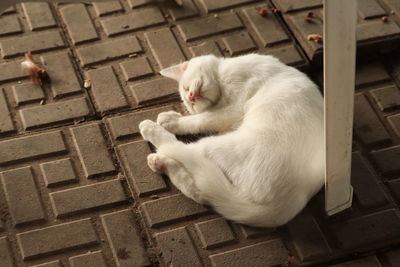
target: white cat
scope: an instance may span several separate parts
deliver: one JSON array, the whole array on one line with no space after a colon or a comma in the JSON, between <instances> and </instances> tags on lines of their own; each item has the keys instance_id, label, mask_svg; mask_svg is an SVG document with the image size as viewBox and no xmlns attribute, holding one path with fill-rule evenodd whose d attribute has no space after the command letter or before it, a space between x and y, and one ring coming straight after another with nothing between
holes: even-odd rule
<instances>
[{"instance_id":1,"label":"white cat","mask_svg":"<svg viewBox=\"0 0 400 267\"><path fill-rule=\"evenodd\" d=\"M142 137L155 145L158 152L148 155L148 164L153 171L167 174L174 185L188 197L199 203L211 205L214 209L228 219L252 226L272 227L284 224L290 220L303 209L312 196L318 192L324 183L323 99L315 84L303 73L280 62L276 57L253 54L234 58L218 58L211 55L194 58L187 62L162 70L161 74L179 82L179 91L184 104L191 115L183 116L173 111L160 113L156 123L147 119L139 124ZM177 140L174 134L191 134L219 132L218 136L205 137L194 143L185 144Z\"/></svg>"}]
</instances>

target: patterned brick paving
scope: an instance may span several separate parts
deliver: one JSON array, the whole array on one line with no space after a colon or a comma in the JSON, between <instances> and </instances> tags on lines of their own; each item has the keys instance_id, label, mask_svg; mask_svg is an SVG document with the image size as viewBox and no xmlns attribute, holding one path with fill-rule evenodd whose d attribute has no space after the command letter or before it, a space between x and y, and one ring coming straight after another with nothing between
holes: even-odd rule
<instances>
[{"instance_id":1,"label":"patterned brick paving","mask_svg":"<svg viewBox=\"0 0 400 267\"><path fill-rule=\"evenodd\" d=\"M354 203L351 209L329 218L323 213L323 192L319 193L297 217L285 226L275 229L253 228L227 221L209 209L186 198L165 177L151 172L146 163L146 157L153 149L139 136L138 123L145 119L155 119L158 113L168 110L184 111L178 101L176 83L158 75L160 69L192 57L210 53L227 57L253 52L275 55L286 63L307 71L321 83L321 69L312 68L321 64L322 45L307 40L307 34L322 33L322 0L273 0L268 2L253 0L183 0L183 7L177 7L171 1L141 0L121 0L91 4L69 4L27 3L8 9L0 18L0 266L78 267L83 266L253 266L380 266L387 267L400 266L400 90L400 55L387 53L400 47L400 6L397 0L359 0L358 34L360 57L357 72L355 99L354 144L352 178L354 190ZM42 64L48 71L51 81L41 87L32 83L21 70L22 55L29 50L33 52L34 60ZM310 24L303 19L311 10L315 13ZM260 7L269 9L266 16L259 16ZM387 24L380 20L383 15L389 16ZM272 7L278 8L280 12L273 13Z\"/></svg>"}]
</instances>

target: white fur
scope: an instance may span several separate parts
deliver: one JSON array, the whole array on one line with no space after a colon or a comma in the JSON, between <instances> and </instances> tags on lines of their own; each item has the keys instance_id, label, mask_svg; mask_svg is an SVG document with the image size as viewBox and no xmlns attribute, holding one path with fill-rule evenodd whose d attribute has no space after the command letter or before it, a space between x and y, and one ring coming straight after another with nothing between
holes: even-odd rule
<instances>
[{"instance_id":1,"label":"white fur","mask_svg":"<svg viewBox=\"0 0 400 267\"><path fill-rule=\"evenodd\" d=\"M153 143L157 148L157 153L149 156L149 165L154 171L165 172L174 184L187 196L200 203L208 204L225 217L240 223L256 226L272 227L284 224L301 211L313 195L319 191L324 182L323 127L323 99L315 84L305 75L294 68L285 65L272 56L252 54L244 56L224 59L211 56L204 56L191 59L184 68L180 64L170 70L183 69L179 75L179 90L183 101L191 115L184 116L172 111L159 114L157 124L148 120L142 122L139 126L143 137ZM194 143L185 144L177 140L173 134L192 134L218 131L219 135L203 138ZM187 95L192 92L199 93L203 96L190 103ZM162 71L163 75L170 76L167 69Z\"/></svg>"}]
</instances>

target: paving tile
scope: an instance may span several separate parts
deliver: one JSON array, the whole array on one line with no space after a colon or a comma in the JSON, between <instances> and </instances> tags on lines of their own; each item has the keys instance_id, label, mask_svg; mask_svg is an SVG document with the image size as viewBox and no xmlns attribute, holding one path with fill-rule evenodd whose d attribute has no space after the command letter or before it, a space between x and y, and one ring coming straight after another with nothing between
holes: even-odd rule
<instances>
[{"instance_id":1,"label":"paving tile","mask_svg":"<svg viewBox=\"0 0 400 267\"><path fill-rule=\"evenodd\" d=\"M307 36L310 34L316 34L323 35L322 18L322 13L320 9L318 10L314 10L315 16L312 23L307 22L303 19L307 16L308 11L303 11L291 13L284 15L285 20L307 54L312 59L318 58L317 56L322 54L322 43L320 44L308 40ZM366 20L360 21L357 25L357 38L358 44L363 46L375 44L378 42L382 44L391 40L396 40L400 38L400 27L395 22L390 20L386 23L384 23L378 19L373 20Z\"/></svg>"},{"instance_id":2,"label":"paving tile","mask_svg":"<svg viewBox=\"0 0 400 267\"><path fill-rule=\"evenodd\" d=\"M82 65L86 66L92 64L101 62L107 60L115 59L123 57L133 53L141 52L142 49L136 37L132 36L118 39L115 39L92 45L86 47L78 48L77 53Z\"/></svg>"},{"instance_id":3,"label":"paving tile","mask_svg":"<svg viewBox=\"0 0 400 267\"><path fill-rule=\"evenodd\" d=\"M185 227L182 227L156 234L155 237L158 245L161 249L162 253L162 257L166 266L191 266L195 267L199 266L203 266L197 253L195 247L191 238L188 232Z\"/></svg>"},{"instance_id":4,"label":"paving tile","mask_svg":"<svg viewBox=\"0 0 400 267\"><path fill-rule=\"evenodd\" d=\"M12 86L12 89L17 106L18 105L30 102L44 99L44 94L42 88L38 85L31 82L27 83L19 84Z\"/></svg>"},{"instance_id":5,"label":"paving tile","mask_svg":"<svg viewBox=\"0 0 400 267\"><path fill-rule=\"evenodd\" d=\"M93 184L50 193L51 202L57 217L61 217L67 215L92 209L119 203L126 201L126 197L119 178L104 182L100 182Z\"/></svg>"},{"instance_id":6,"label":"paving tile","mask_svg":"<svg viewBox=\"0 0 400 267\"><path fill-rule=\"evenodd\" d=\"M192 41L200 38L225 32L231 30L239 29L243 27L242 23L235 13L228 13L227 14L219 15L216 19L216 17L203 18L193 21L183 23L178 25L178 28L183 37L185 41Z\"/></svg>"},{"instance_id":7,"label":"paving tile","mask_svg":"<svg viewBox=\"0 0 400 267\"><path fill-rule=\"evenodd\" d=\"M328 265L331 267L362 267L366 266L371 267L382 267L381 263L379 261L376 257L377 256L370 256L368 257L359 259L345 262L343 263L332 265Z\"/></svg>"},{"instance_id":8,"label":"paving tile","mask_svg":"<svg viewBox=\"0 0 400 267\"><path fill-rule=\"evenodd\" d=\"M398 212L394 209L389 209L378 212L369 214L331 225L332 234L334 235L340 247L345 250L358 248L359 249L379 245L377 244L387 243L388 239L394 242L400 238L400 221L398 216Z\"/></svg>"},{"instance_id":9,"label":"paving tile","mask_svg":"<svg viewBox=\"0 0 400 267\"><path fill-rule=\"evenodd\" d=\"M274 231L274 229L269 228L253 227L244 225L240 225L240 228L242 233L246 240L247 239L257 238L259 237L272 234Z\"/></svg>"},{"instance_id":10,"label":"paving tile","mask_svg":"<svg viewBox=\"0 0 400 267\"><path fill-rule=\"evenodd\" d=\"M359 152L355 152L352 156L352 160L351 183L354 190L354 194L356 198L358 203L365 209L375 208L387 204L388 200L382 188L381 184L378 183L379 178L371 171L371 167L368 166L365 160L363 160Z\"/></svg>"},{"instance_id":11,"label":"paving tile","mask_svg":"<svg viewBox=\"0 0 400 267\"><path fill-rule=\"evenodd\" d=\"M15 13L16 11L15 6L10 6L10 7L6 9L6 10L1 13L2 15L7 14Z\"/></svg>"},{"instance_id":12,"label":"paving tile","mask_svg":"<svg viewBox=\"0 0 400 267\"><path fill-rule=\"evenodd\" d=\"M46 263L35 265L31 266L34 267L62 267L60 262L61 261L57 260L55 261L54 261Z\"/></svg>"},{"instance_id":13,"label":"paving tile","mask_svg":"<svg viewBox=\"0 0 400 267\"><path fill-rule=\"evenodd\" d=\"M222 246L226 244L232 243L235 239L234 235L230 227L225 219L221 218L215 218L217 219L210 220L203 222L194 224L202 244L204 248L209 249Z\"/></svg>"},{"instance_id":14,"label":"paving tile","mask_svg":"<svg viewBox=\"0 0 400 267\"><path fill-rule=\"evenodd\" d=\"M107 267L107 265L105 261L101 251L97 251L93 252L90 252L86 254L74 256L69 258L69 260L71 267L86 267L90 266L103 267Z\"/></svg>"},{"instance_id":15,"label":"paving tile","mask_svg":"<svg viewBox=\"0 0 400 267\"><path fill-rule=\"evenodd\" d=\"M135 267L138 266L147 266L151 264L146 254L143 243L136 225L133 213L130 209L123 210L100 216L105 229L108 241L111 247L115 261L117 262L117 266Z\"/></svg>"},{"instance_id":16,"label":"paving tile","mask_svg":"<svg viewBox=\"0 0 400 267\"><path fill-rule=\"evenodd\" d=\"M54 18L51 10L48 3L42 2L26 2L21 4L22 7L27 19L30 30L37 30L52 27L57 25L57 24Z\"/></svg>"},{"instance_id":17,"label":"paving tile","mask_svg":"<svg viewBox=\"0 0 400 267\"><path fill-rule=\"evenodd\" d=\"M191 52L193 56L199 56L211 54L221 58L222 54L216 42L214 41L207 41L194 46L191 46L189 49Z\"/></svg>"},{"instance_id":18,"label":"paving tile","mask_svg":"<svg viewBox=\"0 0 400 267\"><path fill-rule=\"evenodd\" d=\"M62 101L33 107L21 109L19 113L21 117L24 129L31 129L35 127L42 126L57 122L61 122L85 117L91 114L86 100L84 97L68 100Z\"/></svg>"},{"instance_id":19,"label":"paving tile","mask_svg":"<svg viewBox=\"0 0 400 267\"><path fill-rule=\"evenodd\" d=\"M159 107L137 112L130 113L110 118L107 119L107 120L111 134L114 139L119 139L125 137L134 135L139 133L139 128L138 126L141 121L148 119L155 121L159 113L172 110L176 110L177 109L170 105L169 106Z\"/></svg>"},{"instance_id":20,"label":"paving tile","mask_svg":"<svg viewBox=\"0 0 400 267\"><path fill-rule=\"evenodd\" d=\"M173 34L167 27L163 29L146 32L145 36L148 43L156 59L158 64L162 69L181 62L185 61L185 58Z\"/></svg>"},{"instance_id":21,"label":"paving tile","mask_svg":"<svg viewBox=\"0 0 400 267\"><path fill-rule=\"evenodd\" d=\"M239 54L248 52L255 49L256 47L252 39L246 32L241 32L243 33L235 34L231 35L223 38L222 39L230 55L233 56L239 55Z\"/></svg>"},{"instance_id":22,"label":"paving tile","mask_svg":"<svg viewBox=\"0 0 400 267\"><path fill-rule=\"evenodd\" d=\"M356 94L354 98L354 129L355 133L359 136L363 143L369 145L377 143L384 142L390 140L390 137L383 125L372 108L363 94Z\"/></svg>"},{"instance_id":23,"label":"paving tile","mask_svg":"<svg viewBox=\"0 0 400 267\"><path fill-rule=\"evenodd\" d=\"M390 190L397 201L400 201L400 181L398 180L394 180L392 181L388 181L387 184L388 185Z\"/></svg>"},{"instance_id":24,"label":"paving tile","mask_svg":"<svg viewBox=\"0 0 400 267\"><path fill-rule=\"evenodd\" d=\"M71 133L73 137L74 144L77 150L81 163L83 167L85 176L88 178L96 175L108 173L114 171L115 167L109 152L103 135L100 127L98 123L92 123L92 124L71 128Z\"/></svg>"},{"instance_id":25,"label":"paving tile","mask_svg":"<svg viewBox=\"0 0 400 267\"><path fill-rule=\"evenodd\" d=\"M119 83L111 65L97 69L88 71L86 74L88 78L91 82L91 91L93 95L97 108L100 112L104 112L121 108L129 106L123 93Z\"/></svg>"},{"instance_id":26,"label":"paving tile","mask_svg":"<svg viewBox=\"0 0 400 267\"><path fill-rule=\"evenodd\" d=\"M0 151L11 151L14 153L0 153L0 165L8 164L20 160L34 158L34 157L48 155L61 152L66 152L66 147L62 135L61 131L55 131L43 133L0 141Z\"/></svg>"},{"instance_id":27,"label":"paving tile","mask_svg":"<svg viewBox=\"0 0 400 267\"><path fill-rule=\"evenodd\" d=\"M21 25L17 16L12 15L10 16L4 16L0 17L0 36L11 34L20 33L22 32L22 28Z\"/></svg>"},{"instance_id":28,"label":"paving tile","mask_svg":"<svg viewBox=\"0 0 400 267\"><path fill-rule=\"evenodd\" d=\"M91 19L88 13L84 4L74 4L72 5L68 5L63 7L59 9L61 16L65 22L68 33L72 40L73 44L78 44L87 41L98 40L98 35L95 29Z\"/></svg>"},{"instance_id":29,"label":"paving tile","mask_svg":"<svg viewBox=\"0 0 400 267\"><path fill-rule=\"evenodd\" d=\"M92 5L93 5L97 16L102 16L111 14L117 12L124 10L119 1L108 1L106 2L93 2Z\"/></svg>"},{"instance_id":30,"label":"paving tile","mask_svg":"<svg viewBox=\"0 0 400 267\"><path fill-rule=\"evenodd\" d=\"M310 211L306 208L292 220L287 224L287 229L290 235L290 239L293 244L296 251L301 261L311 261L320 258L327 258L331 251L331 249L320 227Z\"/></svg>"},{"instance_id":31,"label":"paving tile","mask_svg":"<svg viewBox=\"0 0 400 267\"><path fill-rule=\"evenodd\" d=\"M260 7L252 7L244 9L244 13L246 17L249 22L251 29L255 32L254 36L260 40L263 47L271 46L276 44L290 40L288 35L282 26L279 22L277 16L273 14L269 14L266 16L261 16L258 14Z\"/></svg>"},{"instance_id":32,"label":"paving tile","mask_svg":"<svg viewBox=\"0 0 400 267\"><path fill-rule=\"evenodd\" d=\"M157 100L161 98L171 96L178 93L178 86L177 82L171 79L167 78L159 78L157 79L140 83L130 86L130 89L134 97L136 104L140 105L152 100Z\"/></svg>"},{"instance_id":33,"label":"paving tile","mask_svg":"<svg viewBox=\"0 0 400 267\"><path fill-rule=\"evenodd\" d=\"M230 8L238 5L245 4L246 4L257 1L258 0L222 0L218 1L210 0L200 0L200 2L207 11L214 11L222 9Z\"/></svg>"},{"instance_id":34,"label":"paving tile","mask_svg":"<svg viewBox=\"0 0 400 267\"><path fill-rule=\"evenodd\" d=\"M77 177L70 157L65 159L58 160L47 162L40 164L40 168L42 172L45 183L47 187L54 186L59 184L63 184L71 182L77 181Z\"/></svg>"},{"instance_id":35,"label":"paving tile","mask_svg":"<svg viewBox=\"0 0 400 267\"><path fill-rule=\"evenodd\" d=\"M285 247L281 239L274 239L276 240L271 240L240 248L216 254L210 256L211 261L213 266L228 266L233 267L250 266L269 266L282 265L288 258L288 252Z\"/></svg>"},{"instance_id":36,"label":"paving tile","mask_svg":"<svg viewBox=\"0 0 400 267\"><path fill-rule=\"evenodd\" d=\"M168 8L168 11L171 16L173 19L175 21L195 16L199 14L199 12L195 5L194 6L193 0L183 0L182 2L182 6L172 6Z\"/></svg>"},{"instance_id":37,"label":"paving tile","mask_svg":"<svg viewBox=\"0 0 400 267\"><path fill-rule=\"evenodd\" d=\"M76 221L69 222L43 228L20 233L17 234L18 243L20 247L23 259L25 260L51 253L59 253L66 249L86 247L98 244L97 235L89 218Z\"/></svg>"},{"instance_id":38,"label":"paving tile","mask_svg":"<svg viewBox=\"0 0 400 267\"><path fill-rule=\"evenodd\" d=\"M357 25L356 37L358 42L362 42L373 41L377 39L382 38L388 39L390 37L398 36L400 33L400 28L394 21L390 20L386 23L382 23L382 21L378 20L369 20L371 21L366 21Z\"/></svg>"},{"instance_id":39,"label":"paving tile","mask_svg":"<svg viewBox=\"0 0 400 267\"><path fill-rule=\"evenodd\" d=\"M7 237L0 237L0 266L14 266L14 263L10 248L9 242Z\"/></svg>"},{"instance_id":40,"label":"paving tile","mask_svg":"<svg viewBox=\"0 0 400 267\"><path fill-rule=\"evenodd\" d=\"M27 76L27 74L21 71L21 62L23 61L14 61L12 62L4 63L0 64L0 82L6 82L23 78Z\"/></svg>"},{"instance_id":41,"label":"paving tile","mask_svg":"<svg viewBox=\"0 0 400 267\"><path fill-rule=\"evenodd\" d=\"M390 8L390 10L394 11L396 15L400 14L400 3L396 0L384 0L381 2L386 3L384 4Z\"/></svg>"},{"instance_id":42,"label":"paving tile","mask_svg":"<svg viewBox=\"0 0 400 267\"><path fill-rule=\"evenodd\" d=\"M400 114L395 114L397 115L388 116L388 120L393 129L399 138L400 136Z\"/></svg>"},{"instance_id":43,"label":"paving tile","mask_svg":"<svg viewBox=\"0 0 400 267\"><path fill-rule=\"evenodd\" d=\"M203 214L210 211L208 209L181 194L177 194L172 196L164 197L159 199L146 202L142 204L142 210L146 219L148 223L151 227L156 227L184 219L194 215L198 215ZM180 209L176 209L177 206Z\"/></svg>"},{"instance_id":44,"label":"paving tile","mask_svg":"<svg viewBox=\"0 0 400 267\"><path fill-rule=\"evenodd\" d=\"M322 14L321 10L315 10L314 12L316 19L313 20L313 23L307 23L304 19L307 15L309 11L303 11L292 13L290 13L285 16L285 20L306 53L311 60L315 60L316 56L322 53L323 44L308 40L308 35L313 34L318 34L323 37L323 29ZM301 2L307 2L305 1L298 1ZM317 2L322 2L321 0Z\"/></svg>"},{"instance_id":45,"label":"paving tile","mask_svg":"<svg viewBox=\"0 0 400 267\"><path fill-rule=\"evenodd\" d=\"M385 148L380 150L372 151L371 154L372 157L376 163L380 171L384 174L388 174L397 173L400 169L400 165L398 164L400 161L400 146L392 146L394 147Z\"/></svg>"},{"instance_id":46,"label":"paving tile","mask_svg":"<svg viewBox=\"0 0 400 267\"><path fill-rule=\"evenodd\" d=\"M376 61L372 61L372 62L364 64L361 64L357 65L356 78L355 80L356 88L359 88L385 82L390 80L390 77L381 62Z\"/></svg>"},{"instance_id":47,"label":"paving tile","mask_svg":"<svg viewBox=\"0 0 400 267\"><path fill-rule=\"evenodd\" d=\"M135 141L137 142L132 142L118 146L118 152L120 156L122 163L124 164L128 179L133 186L133 188L138 195L141 196L152 193L165 190L167 186L166 185L164 179L159 175L154 173L147 165L147 161L146 157L151 152L147 142L143 141Z\"/></svg>"},{"instance_id":48,"label":"paving tile","mask_svg":"<svg viewBox=\"0 0 400 267\"><path fill-rule=\"evenodd\" d=\"M21 168L5 171L0 173L2 182L8 205L14 224L17 225L30 222L34 222L45 218L40 199L35 183L31 167L25 167Z\"/></svg>"},{"instance_id":49,"label":"paving tile","mask_svg":"<svg viewBox=\"0 0 400 267\"><path fill-rule=\"evenodd\" d=\"M301 1L283 0L273 0L273 3L283 12L287 12L296 11L304 9L310 9L312 8L321 7L323 2L322 0L305 0Z\"/></svg>"},{"instance_id":50,"label":"paving tile","mask_svg":"<svg viewBox=\"0 0 400 267\"><path fill-rule=\"evenodd\" d=\"M70 54L67 52L63 52L54 54L41 56L41 60L51 80L50 85L53 97L59 97L73 93L80 92L81 90L81 86L71 61Z\"/></svg>"},{"instance_id":51,"label":"paving tile","mask_svg":"<svg viewBox=\"0 0 400 267\"><path fill-rule=\"evenodd\" d=\"M377 103L379 107L382 111L387 111L392 109L397 108L400 106L400 92L398 88L394 85L392 85L387 87L371 90L371 93L374 99Z\"/></svg>"},{"instance_id":52,"label":"paving tile","mask_svg":"<svg viewBox=\"0 0 400 267\"><path fill-rule=\"evenodd\" d=\"M136 58L119 64L123 72L126 81L129 81L147 76L153 74L154 72L147 58L145 57L141 57L143 58Z\"/></svg>"},{"instance_id":53,"label":"paving tile","mask_svg":"<svg viewBox=\"0 0 400 267\"><path fill-rule=\"evenodd\" d=\"M151 7L143 9L136 11L132 11L131 13L101 20L101 23L107 35L110 36L130 31L137 30L152 26L159 25L165 22L165 18L157 7Z\"/></svg>"},{"instance_id":54,"label":"paving tile","mask_svg":"<svg viewBox=\"0 0 400 267\"><path fill-rule=\"evenodd\" d=\"M303 64L306 62L302 55L299 52L295 45L289 44L291 45L286 46L282 46L266 50L265 52L261 52L263 53L277 57L279 60L286 64L293 66Z\"/></svg>"},{"instance_id":55,"label":"paving tile","mask_svg":"<svg viewBox=\"0 0 400 267\"><path fill-rule=\"evenodd\" d=\"M0 133L11 132L9 131L14 131L15 129L12 119L10 111L8 105L7 100L4 93L4 89L2 88L0 88Z\"/></svg>"},{"instance_id":56,"label":"paving tile","mask_svg":"<svg viewBox=\"0 0 400 267\"><path fill-rule=\"evenodd\" d=\"M399 266L400 264L400 249L396 249L389 251L385 253L384 254L384 258L387 260L391 267Z\"/></svg>"},{"instance_id":57,"label":"paving tile","mask_svg":"<svg viewBox=\"0 0 400 267\"><path fill-rule=\"evenodd\" d=\"M397 84L400 80L400 56L398 55L390 55L390 59L389 63L391 68L391 74L394 80L397 81Z\"/></svg>"},{"instance_id":58,"label":"paving tile","mask_svg":"<svg viewBox=\"0 0 400 267\"><path fill-rule=\"evenodd\" d=\"M133 9L134 8L141 7L141 6L149 4L149 0L129 0L128 1L127 0L129 7Z\"/></svg>"},{"instance_id":59,"label":"paving tile","mask_svg":"<svg viewBox=\"0 0 400 267\"><path fill-rule=\"evenodd\" d=\"M375 1L377 0L360 0L362 1L358 1L358 12L361 18L365 19L369 19L382 16L387 14L383 8Z\"/></svg>"},{"instance_id":60,"label":"paving tile","mask_svg":"<svg viewBox=\"0 0 400 267\"><path fill-rule=\"evenodd\" d=\"M65 44L60 34L60 32L56 31L43 31L41 32L33 33L28 35L16 37L5 38L0 41L0 45L1 51L3 58L9 58L14 56L23 55L26 51L37 52L45 51L53 49L66 47Z\"/></svg>"}]
</instances>

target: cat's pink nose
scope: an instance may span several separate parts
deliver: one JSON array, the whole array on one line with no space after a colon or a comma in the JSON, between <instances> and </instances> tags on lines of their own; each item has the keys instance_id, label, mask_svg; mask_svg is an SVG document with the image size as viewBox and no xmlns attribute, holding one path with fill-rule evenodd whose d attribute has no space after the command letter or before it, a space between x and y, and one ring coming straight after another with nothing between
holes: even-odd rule
<instances>
[{"instance_id":1,"label":"cat's pink nose","mask_svg":"<svg viewBox=\"0 0 400 267\"><path fill-rule=\"evenodd\" d=\"M190 92L189 95L189 100L193 102L195 101L197 96L194 94Z\"/></svg>"}]
</instances>

